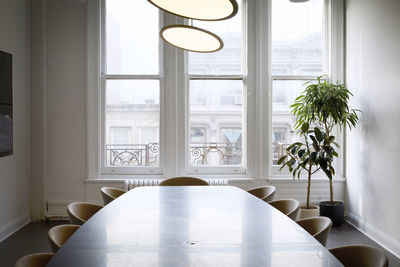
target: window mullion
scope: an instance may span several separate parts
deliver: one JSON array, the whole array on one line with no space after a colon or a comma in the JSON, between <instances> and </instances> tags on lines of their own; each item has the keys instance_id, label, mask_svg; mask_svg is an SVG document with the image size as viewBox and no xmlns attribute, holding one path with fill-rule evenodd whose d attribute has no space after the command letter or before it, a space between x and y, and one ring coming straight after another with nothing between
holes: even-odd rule
<instances>
[{"instance_id":1,"label":"window mullion","mask_svg":"<svg viewBox=\"0 0 400 267\"><path fill-rule=\"evenodd\" d=\"M316 80L317 78L317 76L315 75L271 75L272 80Z\"/></svg>"},{"instance_id":2,"label":"window mullion","mask_svg":"<svg viewBox=\"0 0 400 267\"><path fill-rule=\"evenodd\" d=\"M192 80L241 80L245 79L246 76L244 75L195 75L191 74L193 75L188 75L189 79Z\"/></svg>"},{"instance_id":3,"label":"window mullion","mask_svg":"<svg viewBox=\"0 0 400 267\"><path fill-rule=\"evenodd\" d=\"M142 80L159 80L163 79L163 76L161 75L130 75L112 74L107 74L105 75L104 75L106 79L111 80L135 80L133 79Z\"/></svg>"}]
</instances>

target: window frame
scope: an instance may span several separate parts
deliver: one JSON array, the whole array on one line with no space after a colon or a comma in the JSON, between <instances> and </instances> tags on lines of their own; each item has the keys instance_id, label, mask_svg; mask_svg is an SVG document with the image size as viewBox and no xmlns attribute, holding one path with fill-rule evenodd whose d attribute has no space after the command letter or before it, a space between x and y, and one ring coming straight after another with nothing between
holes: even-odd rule
<instances>
[{"instance_id":1,"label":"window frame","mask_svg":"<svg viewBox=\"0 0 400 267\"><path fill-rule=\"evenodd\" d=\"M247 109L246 101L243 101L242 108L242 130L242 140L245 140L242 144L242 164L238 165L224 166L225 165L217 166L191 166L190 161L190 102L189 95L190 85L190 80L237 80L242 81L243 87L242 92L244 99L247 91L245 82L246 76L241 74L237 75L221 75L217 76L209 75L194 75L186 74L186 112L185 124L180 126L185 128L185 131L189 134L185 134L186 138L185 139L185 155L186 153L185 162L185 173L190 175L197 174L233 174L246 175L246 161L247 141L246 126L247 116L246 107ZM222 124L225 125L226 123Z\"/></svg>"},{"instance_id":2,"label":"window frame","mask_svg":"<svg viewBox=\"0 0 400 267\"><path fill-rule=\"evenodd\" d=\"M160 57L160 74L136 78L149 78L160 79L160 168L120 167L114 170L103 168L105 156L102 152L104 147L104 96L105 80L103 75L104 39L104 0L87 0L87 77L86 92L87 110L86 114L87 126L87 179L110 178L127 178L138 177L147 178L166 177L184 175L194 175L198 177L242 178L247 177L258 179L292 178L287 173L277 172L272 163L272 84L273 78L270 71L271 51L271 0L247 0L246 9L243 16L245 31L242 39L246 41L243 50L247 58L247 69L244 65L244 77L232 77L228 75L222 78L238 78L243 80L244 87L243 102L247 104L247 109L243 115L246 120L242 127L246 127L243 138L246 142L246 167L236 172L229 170L204 170L196 172L187 168L187 149L190 137L190 126L187 121L188 103L188 79L186 69L187 64L185 52L159 41ZM328 60L326 68L331 80L343 82L344 42L344 0L325 0L325 14L328 30L325 37L328 48ZM342 148L339 152L339 159L337 163L337 177L344 177L344 161L343 132L336 131L337 139ZM165 25L186 23L184 19L161 12L160 24ZM212 75L198 75L198 78L205 78L216 79ZM113 78L134 78L118 76Z\"/></svg>"},{"instance_id":3,"label":"window frame","mask_svg":"<svg viewBox=\"0 0 400 267\"><path fill-rule=\"evenodd\" d=\"M249 174L247 165L248 159L247 131L248 127L247 123L249 118L248 117L250 113L248 109L247 99L249 90L251 90L248 86L248 59L252 51L248 50L249 35L248 14L249 4L252 0L242 0L242 7L241 11L242 21L242 68L241 73L237 74L189 74L189 54L185 51L183 54L184 67L185 93L185 124L180 126L185 129L185 140L184 144L185 150L183 153L185 155L184 162L184 173L190 175L211 175L215 174L220 175L226 175L240 177L245 177ZM242 122L241 126L242 130L242 164L226 166L222 165L216 166L192 166L190 163L190 108L190 81L197 81L195 80L213 81L211 80L224 81L242 81ZM186 25L190 24L190 20L184 19ZM229 124L228 122L223 124L225 125Z\"/></svg>"},{"instance_id":4,"label":"window frame","mask_svg":"<svg viewBox=\"0 0 400 267\"><path fill-rule=\"evenodd\" d=\"M334 81L343 82L343 52L343 22L344 6L343 1L327 0L323 0L323 16L324 22L323 26L324 36L323 74L328 74L327 80ZM270 78L271 102L271 114L270 126L271 134L273 129L272 110L273 106L272 99L273 81L278 80L287 81L294 80L317 81L317 75L273 75L271 71ZM291 177L291 173L286 168L281 170L279 165L273 165L272 136L271 137L271 142L269 168L270 171L269 175L271 179ZM344 177L344 172L343 168L344 154L343 149L339 149L339 160L335 158L333 163L338 177ZM338 144L343 148L343 134L337 127L333 130ZM314 176L318 178L322 178L326 175L319 171ZM269 46L272 47L272 39ZM302 174L302 178L306 178Z\"/></svg>"},{"instance_id":5,"label":"window frame","mask_svg":"<svg viewBox=\"0 0 400 267\"><path fill-rule=\"evenodd\" d=\"M100 149L101 173L106 175L113 174L162 174L163 172L163 162L164 140L162 140L164 130L162 126L162 114L164 107L164 71L165 67L163 57L163 44L160 39L158 43L159 61L159 74L107 74L106 68L107 60L106 62L107 57L106 44L107 40L106 31L106 0L101 0L100 3L101 14L100 18L101 30L101 43L100 47L101 59L100 58L101 66L101 72L100 76L101 82L100 92L101 98L101 130L100 137L101 135ZM159 81L159 101L160 105L159 114L159 126L158 124L159 132L159 166L107 166L106 149L106 103L106 84L107 80L155 80ZM160 29L164 25L163 21L164 17L163 12L158 11L159 17L159 25Z\"/></svg>"}]
</instances>

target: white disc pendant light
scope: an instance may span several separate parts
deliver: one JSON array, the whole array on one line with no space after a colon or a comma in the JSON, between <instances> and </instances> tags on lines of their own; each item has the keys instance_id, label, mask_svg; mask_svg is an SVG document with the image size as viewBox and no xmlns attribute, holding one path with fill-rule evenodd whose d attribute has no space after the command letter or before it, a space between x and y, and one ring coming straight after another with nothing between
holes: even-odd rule
<instances>
[{"instance_id":1,"label":"white disc pendant light","mask_svg":"<svg viewBox=\"0 0 400 267\"><path fill-rule=\"evenodd\" d=\"M178 48L190 51L203 53L214 52L223 49L223 43L222 39L215 34L206 30L199 28L191 26L185 25L170 25L162 28L160 32L161 38L168 43Z\"/></svg>"},{"instance_id":2,"label":"white disc pendant light","mask_svg":"<svg viewBox=\"0 0 400 267\"><path fill-rule=\"evenodd\" d=\"M175 15L191 19L199 20L214 21L228 19L236 15L238 11L238 5L236 0L147 0L152 4L165 11Z\"/></svg>"}]
</instances>

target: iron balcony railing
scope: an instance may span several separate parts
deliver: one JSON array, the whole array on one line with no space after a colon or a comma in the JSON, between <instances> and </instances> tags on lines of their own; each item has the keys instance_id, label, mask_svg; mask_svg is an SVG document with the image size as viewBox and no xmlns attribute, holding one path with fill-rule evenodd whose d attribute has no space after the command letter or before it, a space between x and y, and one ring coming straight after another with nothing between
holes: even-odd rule
<instances>
[{"instance_id":1,"label":"iron balcony railing","mask_svg":"<svg viewBox=\"0 0 400 267\"><path fill-rule=\"evenodd\" d=\"M242 162L242 143L240 142L233 143L225 142L199 142L190 144L190 165L195 166L219 166L240 165ZM107 165L110 166L159 166L159 143L149 143L147 144L136 144L106 145ZM286 154L286 149L289 145L276 142L273 142L272 147L273 165L276 165L279 158Z\"/></svg>"},{"instance_id":2,"label":"iron balcony railing","mask_svg":"<svg viewBox=\"0 0 400 267\"><path fill-rule=\"evenodd\" d=\"M242 161L242 144L238 142L234 143L220 142L197 142L190 144L190 164L193 166L207 166L230 165L240 165ZM110 144L106 145L106 160L108 166L159 166L159 143L149 143L147 144L124 144L112 145Z\"/></svg>"},{"instance_id":3,"label":"iron balcony railing","mask_svg":"<svg viewBox=\"0 0 400 267\"><path fill-rule=\"evenodd\" d=\"M112 166L157 166L159 157L159 143L149 143L147 144L130 144L106 145L107 165Z\"/></svg>"}]
</instances>

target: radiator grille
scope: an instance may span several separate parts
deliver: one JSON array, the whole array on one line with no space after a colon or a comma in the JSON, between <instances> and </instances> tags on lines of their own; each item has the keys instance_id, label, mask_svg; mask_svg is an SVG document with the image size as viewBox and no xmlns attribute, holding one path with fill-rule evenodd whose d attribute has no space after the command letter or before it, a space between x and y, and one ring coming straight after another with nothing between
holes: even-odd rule
<instances>
[{"instance_id":1,"label":"radiator grille","mask_svg":"<svg viewBox=\"0 0 400 267\"><path fill-rule=\"evenodd\" d=\"M146 178L148 179L132 179L128 180L128 190L132 189L136 187L147 186L157 186L165 179L152 179ZM210 185L215 186L224 186L228 185L228 179L225 179L214 178L210 179L205 179Z\"/></svg>"}]
</instances>

